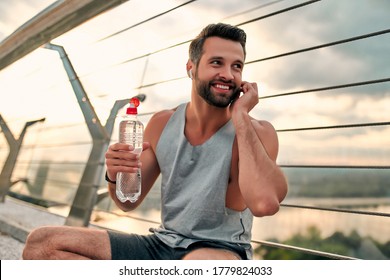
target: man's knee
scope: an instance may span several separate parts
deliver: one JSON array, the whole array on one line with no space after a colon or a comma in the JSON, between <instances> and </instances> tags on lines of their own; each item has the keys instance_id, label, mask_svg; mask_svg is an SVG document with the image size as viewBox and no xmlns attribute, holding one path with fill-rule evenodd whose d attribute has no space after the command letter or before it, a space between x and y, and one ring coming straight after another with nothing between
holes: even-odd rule
<instances>
[{"instance_id":1,"label":"man's knee","mask_svg":"<svg viewBox=\"0 0 390 280\"><path fill-rule=\"evenodd\" d=\"M25 246L22 255L22 259L46 259L47 251L51 249L49 245L54 228L50 227L42 227L33 230L27 237Z\"/></svg>"}]
</instances>

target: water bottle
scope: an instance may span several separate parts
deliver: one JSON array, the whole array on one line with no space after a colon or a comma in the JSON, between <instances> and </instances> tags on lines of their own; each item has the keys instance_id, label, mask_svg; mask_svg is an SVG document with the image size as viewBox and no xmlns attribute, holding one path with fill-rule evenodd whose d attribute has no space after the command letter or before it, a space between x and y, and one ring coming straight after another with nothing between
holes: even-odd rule
<instances>
[{"instance_id":1,"label":"water bottle","mask_svg":"<svg viewBox=\"0 0 390 280\"><path fill-rule=\"evenodd\" d=\"M137 98L132 98L130 101L130 106L127 108L126 113L123 117L119 125L119 142L128 144L134 147L132 153L140 155L142 151L143 143L143 139L144 127L142 123L138 120L137 113L137 108L140 102ZM137 201L141 193L141 171L139 168L136 173L132 173L118 172L116 179L116 195L119 200L123 203L128 200L132 203Z\"/></svg>"}]
</instances>

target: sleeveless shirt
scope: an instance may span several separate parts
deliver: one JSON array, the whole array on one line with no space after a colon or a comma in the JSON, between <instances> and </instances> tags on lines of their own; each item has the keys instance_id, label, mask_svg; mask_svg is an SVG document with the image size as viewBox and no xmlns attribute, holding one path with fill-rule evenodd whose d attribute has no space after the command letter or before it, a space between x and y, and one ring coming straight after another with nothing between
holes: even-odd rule
<instances>
[{"instance_id":1,"label":"sleeveless shirt","mask_svg":"<svg viewBox=\"0 0 390 280\"><path fill-rule=\"evenodd\" d=\"M167 122L158 142L156 150L156 155L162 176L161 191L161 224L159 228L153 230L157 237L168 246L185 248L194 243L202 240L233 243L242 246L246 251L248 259L252 259L252 249L250 244L253 216L248 208L241 212L226 208L226 193L230 174L233 142L235 137L235 130L231 120L218 130L214 135L201 145L193 146L186 138L184 133L185 125L185 115L187 104L185 103L180 105Z\"/></svg>"}]
</instances>

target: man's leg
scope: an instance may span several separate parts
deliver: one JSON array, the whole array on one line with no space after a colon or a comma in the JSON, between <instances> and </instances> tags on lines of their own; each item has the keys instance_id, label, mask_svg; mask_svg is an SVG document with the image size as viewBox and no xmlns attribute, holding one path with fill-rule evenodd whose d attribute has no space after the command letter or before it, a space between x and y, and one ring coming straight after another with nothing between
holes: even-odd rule
<instances>
[{"instance_id":1,"label":"man's leg","mask_svg":"<svg viewBox=\"0 0 390 280\"><path fill-rule=\"evenodd\" d=\"M85 228L81 228L61 226L62 227L43 227L33 230L28 236L23 253L23 259L35 259L39 260L50 259L68 259L72 260L91 259L111 259L111 249L109 237L107 231Z\"/></svg>"},{"instance_id":2,"label":"man's leg","mask_svg":"<svg viewBox=\"0 0 390 280\"><path fill-rule=\"evenodd\" d=\"M192 251L187 254L183 257L183 260L241 260L241 259L238 254L235 253L226 249L204 248L200 248Z\"/></svg>"}]
</instances>

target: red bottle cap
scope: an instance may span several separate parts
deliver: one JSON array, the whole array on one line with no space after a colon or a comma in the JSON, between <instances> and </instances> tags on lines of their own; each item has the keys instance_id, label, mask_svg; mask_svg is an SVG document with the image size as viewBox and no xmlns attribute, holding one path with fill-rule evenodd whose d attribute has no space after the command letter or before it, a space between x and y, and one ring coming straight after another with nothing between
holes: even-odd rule
<instances>
[{"instance_id":1,"label":"red bottle cap","mask_svg":"<svg viewBox=\"0 0 390 280\"><path fill-rule=\"evenodd\" d=\"M137 107L139 106L140 102L138 98L133 97L133 98L130 99L130 106L127 108L126 113L129 114L137 114Z\"/></svg>"}]
</instances>

